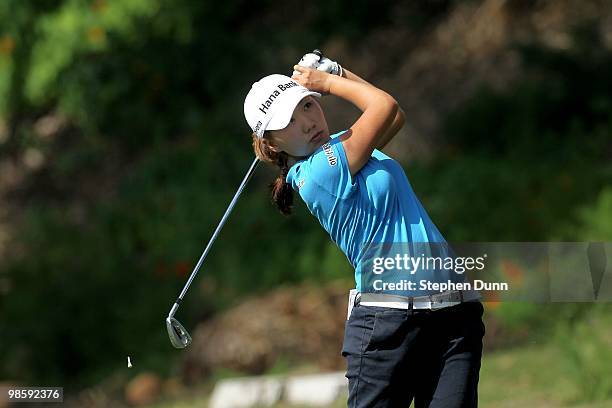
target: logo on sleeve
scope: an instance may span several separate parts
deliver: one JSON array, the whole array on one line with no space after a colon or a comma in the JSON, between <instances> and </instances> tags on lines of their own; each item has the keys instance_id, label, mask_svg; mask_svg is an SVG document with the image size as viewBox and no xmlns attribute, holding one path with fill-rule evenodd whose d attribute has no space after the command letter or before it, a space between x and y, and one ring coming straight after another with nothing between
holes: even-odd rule
<instances>
[{"instance_id":1,"label":"logo on sleeve","mask_svg":"<svg viewBox=\"0 0 612 408\"><path fill-rule=\"evenodd\" d=\"M304 185L305 181L303 178L301 181L300 179L297 183L297 188L299 189Z\"/></svg>"},{"instance_id":2,"label":"logo on sleeve","mask_svg":"<svg viewBox=\"0 0 612 408\"><path fill-rule=\"evenodd\" d=\"M326 155L328 162L330 166L335 166L337 163L337 159L329 142L328 142L323 145L322 146L325 155Z\"/></svg>"}]
</instances>

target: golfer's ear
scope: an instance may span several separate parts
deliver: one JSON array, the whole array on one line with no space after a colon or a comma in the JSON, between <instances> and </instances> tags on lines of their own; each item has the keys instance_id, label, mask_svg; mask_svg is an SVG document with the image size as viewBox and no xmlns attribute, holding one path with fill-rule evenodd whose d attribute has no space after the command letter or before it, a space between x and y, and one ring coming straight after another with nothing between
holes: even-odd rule
<instances>
[{"instance_id":1,"label":"golfer's ear","mask_svg":"<svg viewBox=\"0 0 612 408\"><path fill-rule=\"evenodd\" d=\"M263 144L266 145L267 148L276 153L279 153L281 150L276 143L268 139L263 139Z\"/></svg>"}]
</instances>

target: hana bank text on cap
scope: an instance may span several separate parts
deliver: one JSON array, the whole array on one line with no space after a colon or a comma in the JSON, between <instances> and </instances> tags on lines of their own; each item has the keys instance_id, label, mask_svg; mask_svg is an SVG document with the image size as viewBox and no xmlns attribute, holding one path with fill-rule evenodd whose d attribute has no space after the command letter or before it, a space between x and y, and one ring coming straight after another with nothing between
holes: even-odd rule
<instances>
[{"instance_id":1,"label":"hana bank text on cap","mask_svg":"<svg viewBox=\"0 0 612 408\"><path fill-rule=\"evenodd\" d=\"M272 74L261 79L253 84L245 99L244 106L244 115L249 125L253 131L258 137L263 137L265 130L279 130L284 128L289 124L295 108L303 98L310 95L320 97L320 93L311 91L286 75Z\"/></svg>"}]
</instances>

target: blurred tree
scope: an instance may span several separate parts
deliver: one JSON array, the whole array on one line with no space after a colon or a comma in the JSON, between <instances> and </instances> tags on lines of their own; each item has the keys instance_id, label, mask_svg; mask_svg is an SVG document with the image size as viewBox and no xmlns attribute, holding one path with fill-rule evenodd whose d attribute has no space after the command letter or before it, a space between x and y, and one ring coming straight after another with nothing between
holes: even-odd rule
<instances>
[{"instance_id":1,"label":"blurred tree","mask_svg":"<svg viewBox=\"0 0 612 408\"><path fill-rule=\"evenodd\" d=\"M0 347L8 357L0 368L0 375L18 380L84 386L99 380L115 367L117 356L139 355L139 367L170 373L173 354L164 332L163 319L225 208L253 154L242 116L242 102L245 91L261 72L285 72L304 51L312 49L330 36L366 35L373 27L388 20L389 11L383 7L368 11L368 2L261 3L233 0L217 3L188 0L68 0L41 2L3 2L0 6L0 38L12 38L16 46L0 56L0 69L12 75L0 77L3 115L11 125L10 141L0 146L0 159L20 156L31 144L44 151L44 166L28 175L8 197L23 218L16 231L10 257L0 265L12 289L1 296ZM269 204L266 194L245 193L202 272L203 287L193 287L193 303L184 303L180 310L187 321L202 317L239 300L241 296L284 282L330 278L348 274L347 269L312 271L313 254L320 253L328 266L348 265L340 251L326 246L327 238L304 209L288 221L270 223L268 219L283 220ZM67 124L50 138L39 138L35 123L42 117L62 117ZM254 178L251 192L267 183L262 176ZM286 239L299 230L299 238ZM347 9L357 10L354 20Z\"/></svg>"},{"instance_id":2,"label":"blurred tree","mask_svg":"<svg viewBox=\"0 0 612 408\"><path fill-rule=\"evenodd\" d=\"M31 70L33 48L39 38L39 34L36 29L37 22L45 15L52 12L62 4L62 0L45 0L41 1L29 0L20 1L14 0L5 0L0 5L0 26L4 28L0 34L9 38L12 44L10 51L12 63L7 78L6 102L2 106L7 124L7 134L5 142L1 147L0 154L16 155L20 147L20 135L22 122L30 117L32 108L25 96L25 86Z\"/></svg>"},{"instance_id":3,"label":"blurred tree","mask_svg":"<svg viewBox=\"0 0 612 408\"><path fill-rule=\"evenodd\" d=\"M536 44L520 45L526 73L505 92L483 88L447 118L445 129L449 144L446 154L440 157L433 173L440 182L424 184L435 188L434 209L440 212L441 225L453 226L448 230L449 238L457 240L527 241L552 239L568 226L578 224L576 209L588 202L609 182L611 174L612 143L609 136L612 131L612 83L606 69L612 64L612 54L602 42L595 25L587 25L576 28L574 46L567 50L555 50Z\"/></svg>"}]
</instances>

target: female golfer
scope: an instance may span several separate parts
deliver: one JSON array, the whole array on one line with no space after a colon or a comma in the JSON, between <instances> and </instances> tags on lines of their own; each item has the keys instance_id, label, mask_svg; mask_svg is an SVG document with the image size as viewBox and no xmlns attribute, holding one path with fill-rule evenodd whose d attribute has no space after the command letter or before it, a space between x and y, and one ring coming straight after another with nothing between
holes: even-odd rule
<instances>
[{"instance_id":1,"label":"female golfer","mask_svg":"<svg viewBox=\"0 0 612 408\"><path fill-rule=\"evenodd\" d=\"M344 253L355 269L356 288L349 295L349 315L346 325L342 354L347 360L347 376L349 384L348 407L408 407L414 398L415 407L476 407L484 325L482 321L483 309L478 292L454 290L443 291L415 288L396 291L367 286L385 274L372 273L372 247L378 255L389 249L375 246L381 244L400 244L421 254L412 244L435 246L445 242L414 193L402 168L398 163L380 151L404 124L404 114L393 97L327 59L332 73L296 65L292 78L282 75L270 75L253 84L244 104L245 116L253 132L253 147L258 158L279 167L280 173L272 187L272 199L283 214L291 214L292 192L297 191L310 211ZM334 95L354 104L362 113L357 121L341 132L330 134L324 113L317 99L323 94ZM454 280L452 270L448 274L418 269L419 278L433 283ZM382 265L390 267L394 257L385 257Z\"/></svg>"}]
</instances>

